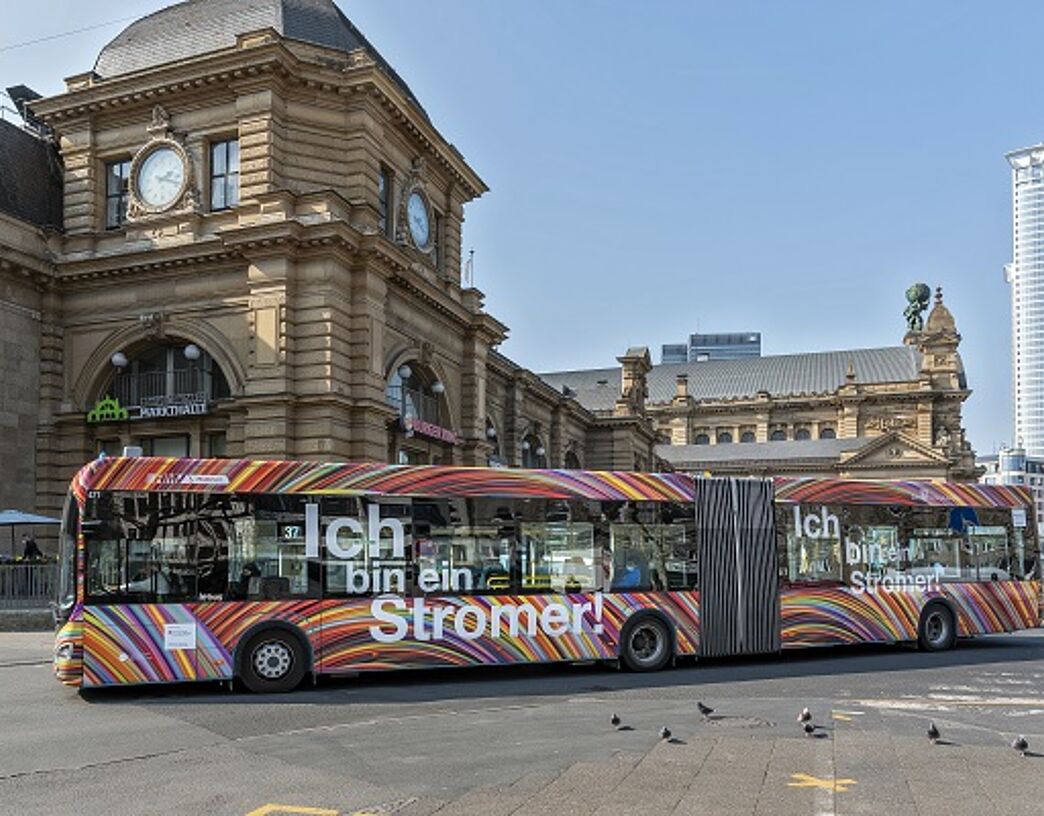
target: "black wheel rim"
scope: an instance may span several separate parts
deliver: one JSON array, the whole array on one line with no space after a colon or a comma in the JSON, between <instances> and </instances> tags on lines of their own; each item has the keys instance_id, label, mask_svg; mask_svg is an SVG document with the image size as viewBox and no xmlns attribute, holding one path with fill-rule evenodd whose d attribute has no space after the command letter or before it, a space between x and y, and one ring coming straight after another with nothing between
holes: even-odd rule
<instances>
[{"instance_id":1,"label":"black wheel rim","mask_svg":"<svg viewBox=\"0 0 1044 816\"><path fill-rule=\"evenodd\" d=\"M631 656L637 664L643 667L654 665L660 661L666 648L666 639L661 627L650 623L636 625L630 635L628 643Z\"/></svg>"},{"instance_id":2,"label":"black wheel rim","mask_svg":"<svg viewBox=\"0 0 1044 816\"><path fill-rule=\"evenodd\" d=\"M945 614L937 610L930 612L925 621L925 636L928 643L934 646L939 646L944 644L948 635L948 622Z\"/></svg>"}]
</instances>

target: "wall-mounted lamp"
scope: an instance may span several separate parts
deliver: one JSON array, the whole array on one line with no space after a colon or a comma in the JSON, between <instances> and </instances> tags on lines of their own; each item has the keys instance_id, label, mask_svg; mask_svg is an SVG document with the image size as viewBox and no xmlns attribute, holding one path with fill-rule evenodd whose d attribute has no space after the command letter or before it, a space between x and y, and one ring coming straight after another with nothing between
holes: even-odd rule
<instances>
[{"instance_id":1,"label":"wall-mounted lamp","mask_svg":"<svg viewBox=\"0 0 1044 816\"><path fill-rule=\"evenodd\" d=\"M445 385L440 380L436 380L431 386L431 390L433 394L440 395L445 392Z\"/></svg>"},{"instance_id":2,"label":"wall-mounted lamp","mask_svg":"<svg viewBox=\"0 0 1044 816\"><path fill-rule=\"evenodd\" d=\"M396 370L400 378L405 381L411 377L412 371L409 365L404 363Z\"/></svg>"},{"instance_id":3,"label":"wall-mounted lamp","mask_svg":"<svg viewBox=\"0 0 1044 816\"><path fill-rule=\"evenodd\" d=\"M111 356L110 361L113 366L119 369L121 369L127 366L129 361L125 354L121 351L117 351Z\"/></svg>"},{"instance_id":4,"label":"wall-mounted lamp","mask_svg":"<svg viewBox=\"0 0 1044 816\"><path fill-rule=\"evenodd\" d=\"M486 429L486 434L487 438L491 440L496 439L497 435L497 431L492 425L488 425Z\"/></svg>"},{"instance_id":5,"label":"wall-mounted lamp","mask_svg":"<svg viewBox=\"0 0 1044 816\"><path fill-rule=\"evenodd\" d=\"M183 349L183 353L186 359L190 361L195 361L199 359L202 353L199 347L194 344L189 344Z\"/></svg>"},{"instance_id":6,"label":"wall-mounted lamp","mask_svg":"<svg viewBox=\"0 0 1044 816\"><path fill-rule=\"evenodd\" d=\"M537 457L543 457L545 454L545 448L542 446L538 446L536 450L536 453Z\"/></svg>"},{"instance_id":7,"label":"wall-mounted lamp","mask_svg":"<svg viewBox=\"0 0 1044 816\"><path fill-rule=\"evenodd\" d=\"M521 449L524 451L529 451L531 446L530 442L528 440L524 440L521 444Z\"/></svg>"}]
</instances>

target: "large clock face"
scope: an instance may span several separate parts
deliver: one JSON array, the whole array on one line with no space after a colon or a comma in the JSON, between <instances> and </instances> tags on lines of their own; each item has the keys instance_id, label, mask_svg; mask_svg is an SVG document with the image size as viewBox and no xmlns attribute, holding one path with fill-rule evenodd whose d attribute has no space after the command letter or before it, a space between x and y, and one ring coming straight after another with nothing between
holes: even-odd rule
<instances>
[{"instance_id":1,"label":"large clock face","mask_svg":"<svg viewBox=\"0 0 1044 816\"><path fill-rule=\"evenodd\" d=\"M415 191L410 194L407 203L407 218L412 239L418 248L425 249L430 245L430 225L427 205L422 195Z\"/></svg>"},{"instance_id":2,"label":"large clock face","mask_svg":"<svg viewBox=\"0 0 1044 816\"><path fill-rule=\"evenodd\" d=\"M168 147L160 147L153 150L142 161L138 170L136 185L138 197L150 208L161 209L174 203L181 191L185 180L185 167L181 156L174 150Z\"/></svg>"}]
</instances>

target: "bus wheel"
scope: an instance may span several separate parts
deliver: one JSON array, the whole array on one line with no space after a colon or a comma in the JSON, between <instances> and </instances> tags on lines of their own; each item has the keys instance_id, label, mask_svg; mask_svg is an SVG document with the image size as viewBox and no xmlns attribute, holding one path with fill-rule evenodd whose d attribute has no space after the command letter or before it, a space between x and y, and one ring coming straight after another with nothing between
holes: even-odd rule
<instances>
[{"instance_id":1,"label":"bus wheel","mask_svg":"<svg viewBox=\"0 0 1044 816\"><path fill-rule=\"evenodd\" d=\"M241 666L241 678L248 689L255 693L281 693L291 691L299 685L306 671L304 651L298 639L292 633L279 629L269 629L252 636L244 648Z\"/></svg>"},{"instance_id":2,"label":"bus wheel","mask_svg":"<svg viewBox=\"0 0 1044 816\"><path fill-rule=\"evenodd\" d=\"M930 603L923 610L918 630L918 645L924 651L943 651L952 648L956 639L956 628L953 613L942 603Z\"/></svg>"},{"instance_id":3,"label":"bus wheel","mask_svg":"<svg viewBox=\"0 0 1044 816\"><path fill-rule=\"evenodd\" d=\"M621 656L624 663L630 670L638 672L656 671L661 669L670 661L672 641L668 627L659 617L646 615L628 623L622 636Z\"/></svg>"}]
</instances>

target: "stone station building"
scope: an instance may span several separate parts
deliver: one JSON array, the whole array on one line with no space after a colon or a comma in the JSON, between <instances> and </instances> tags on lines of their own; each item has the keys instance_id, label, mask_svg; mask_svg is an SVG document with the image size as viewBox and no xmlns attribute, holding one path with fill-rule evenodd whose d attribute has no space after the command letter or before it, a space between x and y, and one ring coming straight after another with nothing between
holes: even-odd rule
<instances>
[{"instance_id":1,"label":"stone station building","mask_svg":"<svg viewBox=\"0 0 1044 816\"><path fill-rule=\"evenodd\" d=\"M900 346L651 366L647 349L633 349L616 368L546 373L541 375L546 382L571 394L597 417L619 411L618 390L641 390L646 397L644 409L665 441L656 448L657 455L676 469L720 475L808 475L853 478L910 478L974 480L980 472L961 424L961 406L970 394L958 348L961 337L938 289L935 303L922 329L908 332Z\"/></svg>"},{"instance_id":2,"label":"stone station building","mask_svg":"<svg viewBox=\"0 0 1044 816\"><path fill-rule=\"evenodd\" d=\"M0 272L5 422L18 430L3 443L7 472L19 475L0 484L0 505L55 512L77 467L98 454L137 444L147 454L649 469L656 437L651 421L641 413L599 417L496 351L508 329L484 310L482 292L461 284L461 231L465 205L488 191L480 177L435 126L408 86L330 0L188 0L134 22L101 51L93 70L68 78L66 93L28 103L36 134L5 124L1 142L34 153L33 161L0 162L0 181L29 188L51 167L57 171L41 207L7 206L0 217Z\"/></svg>"}]
</instances>

